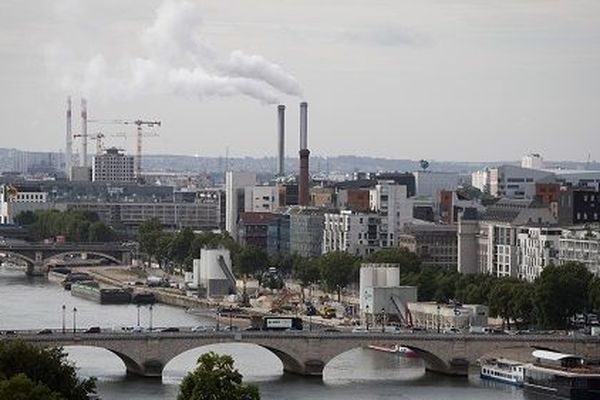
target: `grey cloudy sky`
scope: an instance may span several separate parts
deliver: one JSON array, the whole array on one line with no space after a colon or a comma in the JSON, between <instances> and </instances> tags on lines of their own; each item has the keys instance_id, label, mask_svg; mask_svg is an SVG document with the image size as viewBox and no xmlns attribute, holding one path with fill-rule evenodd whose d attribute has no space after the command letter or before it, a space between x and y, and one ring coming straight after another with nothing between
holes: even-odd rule
<instances>
[{"instance_id":1,"label":"grey cloudy sky","mask_svg":"<svg viewBox=\"0 0 600 400\"><path fill-rule=\"evenodd\" d=\"M600 1L594 0L301 0L210 0L186 2L154 0L1 0L0 5L0 146L34 150L59 149L64 146L64 104L67 93L74 96L76 114L80 93L87 93L91 118L160 118L164 122L160 137L146 138L145 147L151 153L222 155L228 145L232 156L263 156L275 153L275 99L288 105L287 155L297 155L297 110L300 99L310 102L309 146L314 155L356 154L399 158L451 160L483 160L516 159L530 150L543 153L546 159L600 159ZM112 137L110 144L131 148L134 142ZM115 133L123 128L90 126L91 133L101 129Z\"/></svg>"}]
</instances>

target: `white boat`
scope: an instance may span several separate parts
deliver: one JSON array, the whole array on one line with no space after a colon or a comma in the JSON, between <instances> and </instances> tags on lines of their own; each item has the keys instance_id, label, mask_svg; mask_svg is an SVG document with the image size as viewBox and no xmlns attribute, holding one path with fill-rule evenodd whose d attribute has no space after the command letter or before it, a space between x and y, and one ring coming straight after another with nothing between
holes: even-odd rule
<instances>
[{"instance_id":1,"label":"white boat","mask_svg":"<svg viewBox=\"0 0 600 400\"><path fill-rule=\"evenodd\" d=\"M484 360L481 365L480 375L482 379L488 379L497 381L518 386L522 386L524 381L524 370L525 364L521 362L504 359L492 359L488 360Z\"/></svg>"},{"instance_id":2,"label":"white boat","mask_svg":"<svg viewBox=\"0 0 600 400\"><path fill-rule=\"evenodd\" d=\"M395 345L392 346L378 345L371 344L367 346L369 349L384 352L397 354L401 356L410 358L414 358L418 357L417 353L411 349L403 346Z\"/></svg>"}]
</instances>

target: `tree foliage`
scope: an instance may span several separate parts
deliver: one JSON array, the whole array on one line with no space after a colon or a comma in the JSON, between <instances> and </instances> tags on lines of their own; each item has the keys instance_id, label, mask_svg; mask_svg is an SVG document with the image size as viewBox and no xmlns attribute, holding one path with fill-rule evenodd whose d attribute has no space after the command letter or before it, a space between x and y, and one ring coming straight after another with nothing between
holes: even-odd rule
<instances>
[{"instance_id":1,"label":"tree foliage","mask_svg":"<svg viewBox=\"0 0 600 400\"><path fill-rule=\"evenodd\" d=\"M536 282L535 293L535 302L539 323L546 328L567 328L569 324L569 318L575 314L585 311L588 301L588 286L592 278L592 274L588 271L586 267L578 263L567 263L559 266L555 266L551 265L545 268Z\"/></svg>"},{"instance_id":2,"label":"tree foliage","mask_svg":"<svg viewBox=\"0 0 600 400\"><path fill-rule=\"evenodd\" d=\"M88 400L88 394L95 393L95 379L81 379L77 377L75 367L66 361L66 354L59 348L45 349L31 346L19 341L0 342L0 399L41 399ZM7 392L10 397L1 397ZM17 395L16 390L24 392Z\"/></svg>"},{"instance_id":3,"label":"tree foliage","mask_svg":"<svg viewBox=\"0 0 600 400\"><path fill-rule=\"evenodd\" d=\"M319 260L320 265L322 282L327 290L331 292L335 291L340 299L341 290L346 287L351 283L358 282L359 263L360 259L346 252L340 251L336 251L322 255Z\"/></svg>"},{"instance_id":4,"label":"tree foliage","mask_svg":"<svg viewBox=\"0 0 600 400\"><path fill-rule=\"evenodd\" d=\"M15 217L15 221L20 225L27 227L34 240L40 240L60 236L64 236L68 242L109 242L115 240L116 236L115 232L110 227L99 221L98 215L92 212L73 210L68 210L63 212L58 210L36 210L35 212L27 211L21 213Z\"/></svg>"},{"instance_id":5,"label":"tree foliage","mask_svg":"<svg viewBox=\"0 0 600 400\"><path fill-rule=\"evenodd\" d=\"M264 250L260 248L252 246L249 246L242 249L236 256L234 266L237 273L244 276L255 276L266 268L269 264L268 256Z\"/></svg>"},{"instance_id":6,"label":"tree foliage","mask_svg":"<svg viewBox=\"0 0 600 400\"><path fill-rule=\"evenodd\" d=\"M260 396L257 386L245 384L242 381L242 376L234 367L234 361L229 355L218 355L213 352L203 354L199 357L196 369L188 374L183 380L180 386L180 390L177 400L259 400Z\"/></svg>"}]
</instances>

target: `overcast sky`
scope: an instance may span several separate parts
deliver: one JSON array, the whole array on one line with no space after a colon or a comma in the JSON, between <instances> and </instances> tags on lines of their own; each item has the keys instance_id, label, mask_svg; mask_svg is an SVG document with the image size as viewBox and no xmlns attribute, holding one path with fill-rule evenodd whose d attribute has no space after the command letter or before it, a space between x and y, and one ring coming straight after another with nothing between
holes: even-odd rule
<instances>
[{"instance_id":1,"label":"overcast sky","mask_svg":"<svg viewBox=\"0 0 600 400\"><path fill-rule=\"evenodd\" d=\"M79 99L83 93L88 97L90 118L162 119L160 137L148 137L144 143L147 152L215 156L222 155L228 145L232 156L272 156L276 148L276 102L287 104L287 156L298 154L298 102L309 101L309 148L316 155L366 155L396 158L481 161L519 158L524 152L541 152L547 160L600 158L600 0L411 0L212 0L183 2L155 0L1 0L0 5L0 146L32 150L63 150L65 97L72 94L76 116L79 112ZM90 125L89 131L123 132L124 126ZM134 142L116 137L106 143L131 148ZM73 130L80 129L78 117Z\"/></svg>"}]
</instances>

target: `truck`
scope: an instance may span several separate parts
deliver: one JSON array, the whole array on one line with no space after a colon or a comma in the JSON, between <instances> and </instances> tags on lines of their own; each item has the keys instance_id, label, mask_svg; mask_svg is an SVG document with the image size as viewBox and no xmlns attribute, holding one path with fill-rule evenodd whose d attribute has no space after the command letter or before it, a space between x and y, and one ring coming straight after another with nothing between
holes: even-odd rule
<instances>
[{"instance_id":1,"label":"truck","mask_svg":"<svg viewBox=\"0 0 600 400\"><path fill-rule=\"evenodd\" d=\"M273 331L282 330L303 330L303 322L301 318L297 317L281 315L274 315L272 316L264 316L260 323L260 327L256 326L254 327L263 330L275 330Z\"/></svg>"}]
</instances>

